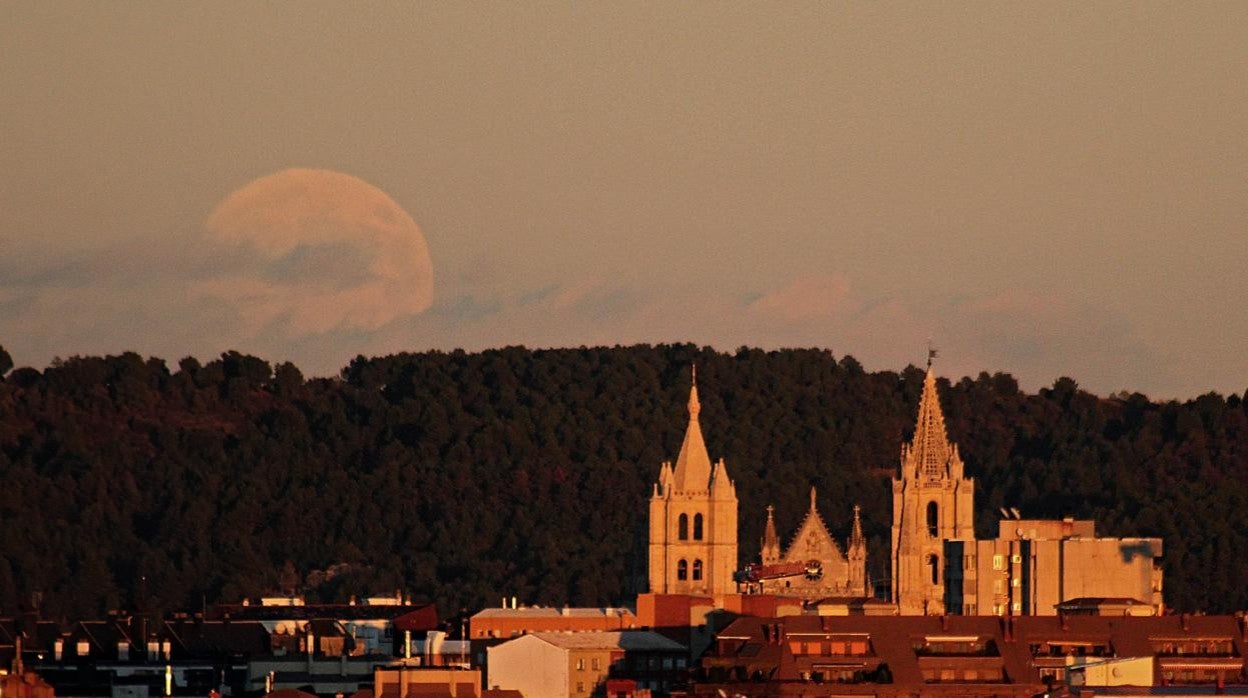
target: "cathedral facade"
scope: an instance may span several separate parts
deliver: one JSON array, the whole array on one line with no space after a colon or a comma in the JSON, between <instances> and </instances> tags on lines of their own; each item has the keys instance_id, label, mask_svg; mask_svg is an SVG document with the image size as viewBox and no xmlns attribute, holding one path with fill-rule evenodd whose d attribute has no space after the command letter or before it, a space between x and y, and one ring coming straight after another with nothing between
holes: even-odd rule
<instances>
[{"instance_id":1,"label":"cathedral facade","mask_svg":"<svg viewBox=\"0 0 1248 698\"><path fill-rule=\"evenodd\" d=\"M853 529L844 550L831 535L817 509L815 488L811 487L810 507L787 548L782 550L774 521L774 507L767 506L767 520L761 546L761 565L748 565L741 576L742 584L763 593L791 596L812 600L830 597L864 597L870 595L866 573L866 542L862 532L859 510L855 505Z\"/></svg>"}]
</instances>

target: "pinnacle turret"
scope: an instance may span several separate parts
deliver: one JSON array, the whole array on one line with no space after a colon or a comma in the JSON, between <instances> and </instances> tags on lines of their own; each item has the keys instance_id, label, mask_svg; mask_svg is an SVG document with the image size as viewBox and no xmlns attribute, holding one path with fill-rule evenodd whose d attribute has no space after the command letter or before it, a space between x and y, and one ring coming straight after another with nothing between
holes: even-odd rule
<instances>
[{"instance_id":1,"label":"pinnacle turret","mask_svg":"<svg viewBox=\"0 0 1248 698\"><path fill-rule=\"evenodd\" d=\"M853 525L849 545L850 549L857 548L861 548L865 549L865 538L863 534L860 515L861 506L855 504L853 508Z\"/></svg>"},{"instance_id":2,"label":"pinnacle turret","mask_svg":"<svg viewBox=\"0 0 1248 698\"><path fill-rule=\"evenodd\" d=\"M766 506L767 518L764 534L761 540L761 557L763 564L773 564L779 560L781 555L780 540L776 530L774 519L774 506L770 505Z\"/></svg>"}]
</instances>

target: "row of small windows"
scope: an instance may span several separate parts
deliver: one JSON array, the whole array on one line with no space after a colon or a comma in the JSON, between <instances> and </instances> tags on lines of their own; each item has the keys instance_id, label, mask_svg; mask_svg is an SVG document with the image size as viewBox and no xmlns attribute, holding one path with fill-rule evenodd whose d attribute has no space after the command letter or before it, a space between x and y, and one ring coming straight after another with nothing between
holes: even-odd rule
<instances>
[{"instance_id":1,"label":"row of small windows","mask_svg":"<svg viewBox=\"0 0 1248 698\"><path fill-rule=\"evenodd\" d=\"M678 519L678 540L689 540L689 515L681 513ZM693 531L692 540L703 540L703 515L699 513L694 515L693 520Z\"/></svg>"},{"instance_id":2,"label":"row of small windows","mask_svg":"<svg viewBox=\"0 0 1248 698\"><path fill-rule=\"evenodd\" d=\"M677 581L685 581L689 580L689 565L688 561L684 559L680 559L677 564ZM699 559L694 559L692 567L692 581L700 581L703 579L703 562Z\"/></svg>"}]
</instances>

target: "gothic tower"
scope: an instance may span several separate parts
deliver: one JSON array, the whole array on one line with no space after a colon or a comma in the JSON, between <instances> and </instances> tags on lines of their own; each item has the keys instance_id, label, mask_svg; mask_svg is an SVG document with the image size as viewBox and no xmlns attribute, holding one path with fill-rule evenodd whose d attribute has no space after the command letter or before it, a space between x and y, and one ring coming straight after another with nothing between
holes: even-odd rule
<instances>
[{"instance_id":1,"label":"gothic tower","mask_svg":"<svg viewBox=\"0 0 1248 698\"><path fill-rule=\"evenodd\" d=\"M781 549L780 540L775 527L774 516L774 506L768 504L766 508L767 516L764 534L760 542L761 546L761 560L763 565L773 565L779 562L781 558Z\"/></svg>"},{"instance_id":2,"label":"gothic tower","mask_svg":"<svg viewBox=\"0 0 1248 698\"><path fill-rule=\"evenodd\" d=\"M949 539L974 539L973 514L974 480L963 477L963 464L956 445L949 442L936 388L935 378L929 360L913 440L901 448L899 477L893 479L892 578L892 597L902 615L939 614L944 613L944 591L943 542Z\"/></svg>"},{"instance_id":3,"label":"gothic tower","mask_svg":"<svg viewBox=\"0 0 1248 698\"><path fill-rule=\"evenodd\" d=\"M854 515L852 532L848 542L846 556L849 563L849 587L852 592L868 597L872 595L866 575L866 559L867 551L865 538L862 531L860 516L860 506L855 504L853 509Z\"/></svg>"},{"instance_id":4,"label":"gothic tower","mask_svg":"<svg viewBox=\"0 0 1248 698\"><path fill-rule=\"evenodd\" d=\"M700 410L695 367L688 406L689 422L676 463L664 462L650 502L649 529L649 591L654 593L697 594L710 595L735 592L733 576L738 564L737 529L738 503L734 484L729 478L722 458L712 466L698 420Z\"/></svg>"}]
</instances>

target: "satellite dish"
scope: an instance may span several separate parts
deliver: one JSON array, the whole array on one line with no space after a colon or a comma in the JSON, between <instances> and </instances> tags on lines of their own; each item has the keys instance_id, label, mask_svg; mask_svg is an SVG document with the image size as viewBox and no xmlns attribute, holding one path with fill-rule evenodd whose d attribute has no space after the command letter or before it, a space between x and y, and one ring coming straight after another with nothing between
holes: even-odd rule
<instances>
[{"instance_id":1,"label":"satellite dish","mask_svg":"<svg viewBox=\"0 0 1248 698\"><path fill-rule=\"evenodd\" d=\"M1021 515L1018 509L1011 506L1010 510L1012 513L1015 519L1021 519Z\"/></svg>"}]
</instances>

